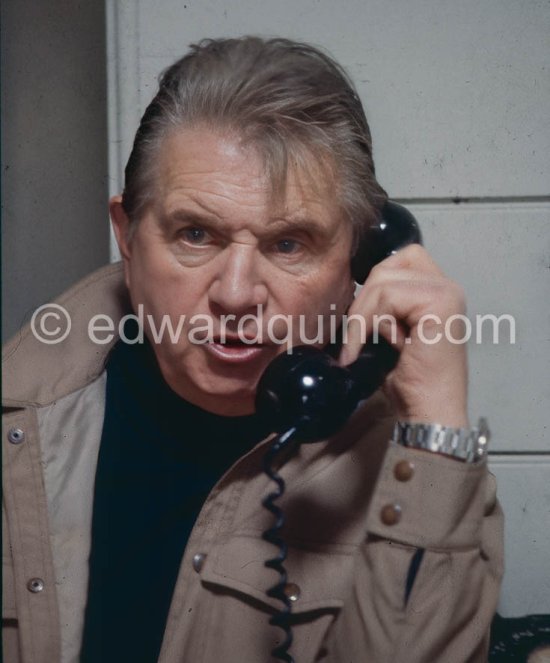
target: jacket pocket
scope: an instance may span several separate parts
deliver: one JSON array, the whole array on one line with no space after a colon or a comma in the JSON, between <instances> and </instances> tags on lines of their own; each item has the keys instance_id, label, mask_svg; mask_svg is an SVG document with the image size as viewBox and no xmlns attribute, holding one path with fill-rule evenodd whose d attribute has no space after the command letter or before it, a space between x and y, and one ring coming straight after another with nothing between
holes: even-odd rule
<instances>
[{"instance_id":1,"label":"jacket pocket","mask_svg":"<svg viewBox=\"0 0 550 663\"><path fill-rule=\"evenodd\" d=\"M352 582L355 546L330 544L312 547L297 544L288 546L288 556L284 563L287 573L287 583L293 586L288 590L296 597L292 605L293 614L329 609L336 610L341 608L350 589ZM282 603L278 600L267 596L266 591L281 580L278 572L265 566L266 560L276 557L279 551L277 547L262 539L260 533L252 535L235 535L217 544L209 551L200 575L202 583L215 585L252 598L271 610L280 610Z\"/></svg>"}]
</instances>

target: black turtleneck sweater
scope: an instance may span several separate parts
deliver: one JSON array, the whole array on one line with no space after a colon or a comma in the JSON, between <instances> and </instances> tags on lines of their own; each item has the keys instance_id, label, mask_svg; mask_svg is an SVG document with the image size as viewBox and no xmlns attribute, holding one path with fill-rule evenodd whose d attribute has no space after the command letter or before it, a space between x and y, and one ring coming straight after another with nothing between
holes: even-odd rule
<instances>
[{"instance_id":1,"label":"black turtleneck sweater","mask_svg":"<svg viewBox=\"0 0 550 663\"><path fill-rule=\"evenodd\" d=\"M107 366L106 409L95 481L89 585L81 659L82 663L154 663L158 659L168 612L179 567L188 538L201 507L213 486L234 461L269 433L256 416L238 417L222 417L205 411L183 400L170 389L162 377L152 349L149 343L130 345L120 341L111 352Z\"/></svg>"}]
</instances>

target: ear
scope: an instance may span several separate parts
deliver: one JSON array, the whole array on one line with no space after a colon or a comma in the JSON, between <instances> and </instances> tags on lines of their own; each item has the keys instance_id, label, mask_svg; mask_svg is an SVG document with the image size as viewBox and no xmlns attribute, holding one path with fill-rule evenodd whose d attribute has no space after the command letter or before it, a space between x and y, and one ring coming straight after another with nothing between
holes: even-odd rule
<instances>
[{"instance_id":1,"label":"ear","mask_svg":"<svg viewBox=\"0 0 550 663\"><path fill-rule=\"evenodd\" d=\"M131 255L129 237L130 221L122 205L122 195L112 196L109 202L109 208L112 225L120 252L125 262L129 260Z\"/></svg>"},{"instance_id":2,"label":"ear","mask_svg":"<svg viewBox=\"0 0 550 663\"><path fill-rule=\"evenodd\" d=\"M109 202L109 208L112 225L120 252L123 260L126 286L130 289L130 264L131 254L130 231L130 220L125 211L122 205L122 196L118 195L111 198Z\"/></svg>"}]
</instances>

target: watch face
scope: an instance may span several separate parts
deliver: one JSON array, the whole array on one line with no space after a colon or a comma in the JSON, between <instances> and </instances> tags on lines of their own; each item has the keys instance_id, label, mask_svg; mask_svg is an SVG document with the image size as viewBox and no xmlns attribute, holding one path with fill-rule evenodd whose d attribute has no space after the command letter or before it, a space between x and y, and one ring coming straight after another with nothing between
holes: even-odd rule
<instances>
[{"instance_id":1,"label":"watch face","mask_svg":"<svg viewBox=\"0 0 550 663\"><path fill-rule=\"evenodd\" d=\"M489 654L489 663L503 663L514 661L525 663L548 663L550 659L550 615L534 615L518 618L504 618L497 614L494 619L491 630L491 642Z\"/></svg>"}]
</instances>

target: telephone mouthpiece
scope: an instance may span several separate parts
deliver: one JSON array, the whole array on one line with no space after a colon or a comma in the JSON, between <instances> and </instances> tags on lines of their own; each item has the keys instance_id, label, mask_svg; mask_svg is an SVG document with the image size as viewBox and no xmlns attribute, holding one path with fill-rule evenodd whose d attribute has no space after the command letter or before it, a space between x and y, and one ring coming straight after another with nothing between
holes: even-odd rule
<instances>
[{"instance_id":1,"label":"telephone mouthpiece","mask_svg":"<svg viewBox=\"0 0 550 663\"><path fill-rule=\"evenodd\" d=\"M293 349L292 354L281 354L269 365L259 381L256 398L256 412L270 423L273 432L281 433L292 427L297 427L300 441L315 441L332 435L342 426L353 411L357 403L356 387L348 370L337 365L333 359L322 351L311 346L299 346Z\"/></svg>"},{"instance_id":2,"label":"telephone mouthpiece","mask_svg":"<svg viewBox=\"0 0 550 663\"><path fill-rule=\"evenodd\" d=\"M256 397L256 412L269 423L273 432L281 433L293 427L297 428L299 439L304 442L319 440L331 436L342 427L359 403L374 393L397 363L399 355L395 348L381 338L379 343L370 342L365 345L359 358L348 367L342 367L327 353L311 346L299 346L293 349L292 354L281 354L269 365L259 381Z\"/></svg>"}]
</instances>

